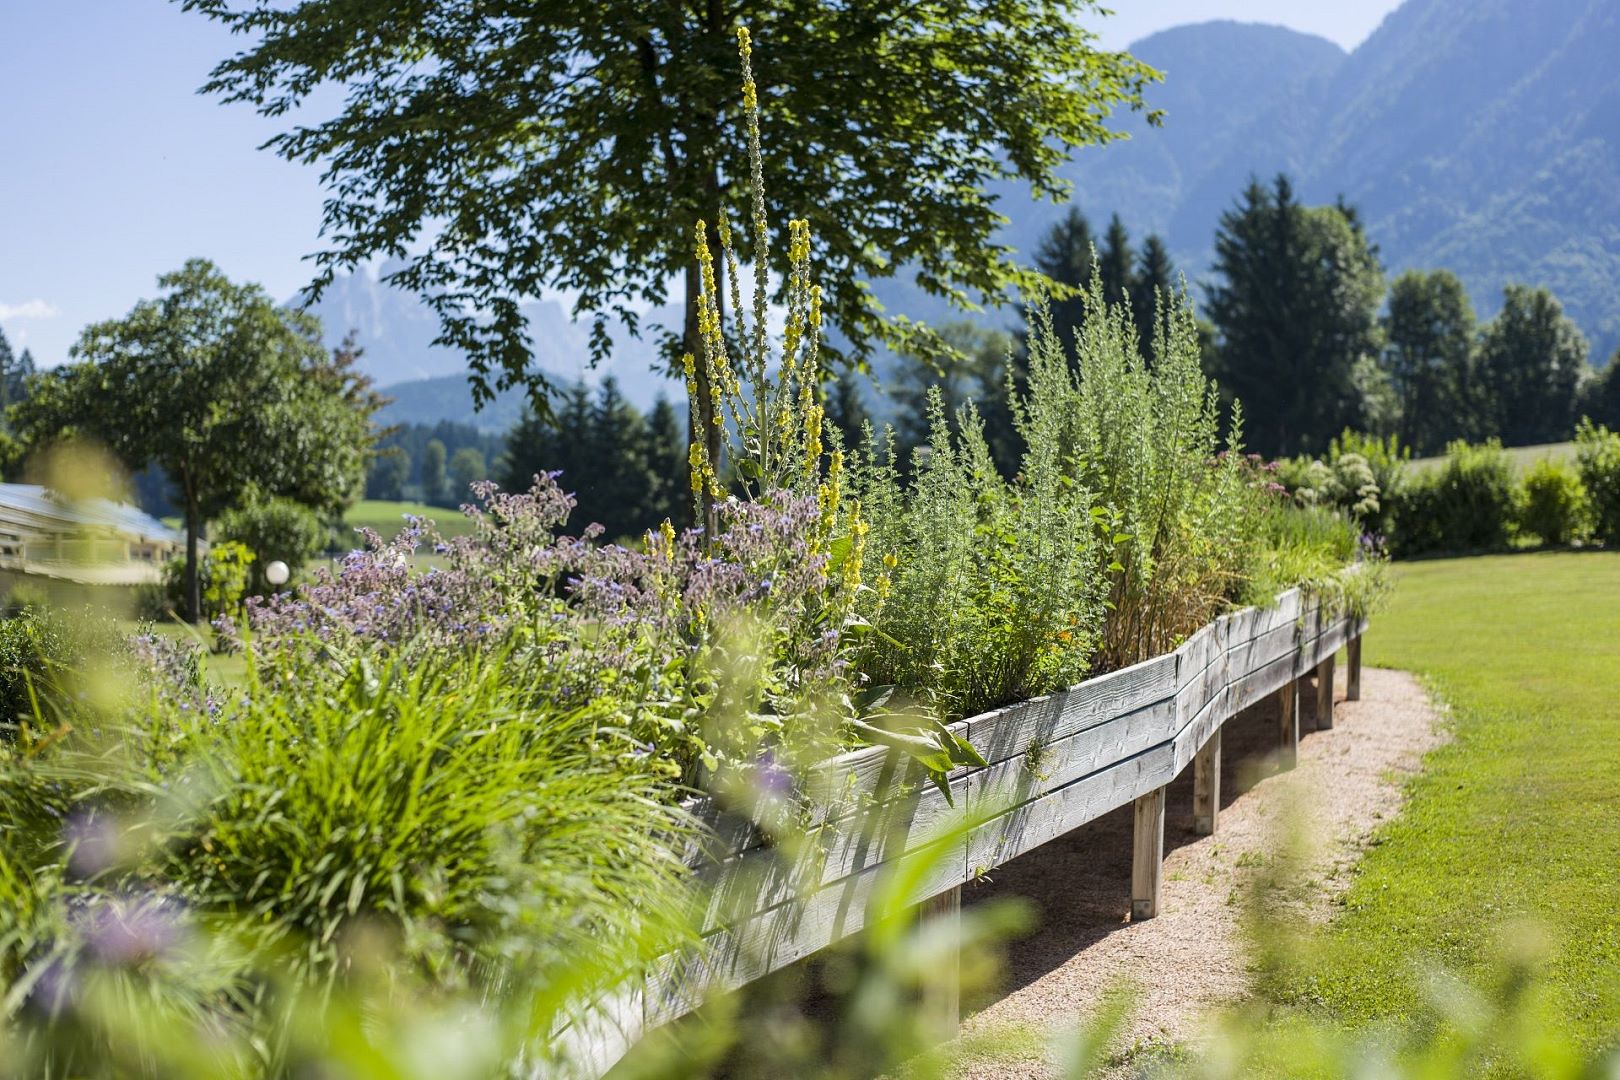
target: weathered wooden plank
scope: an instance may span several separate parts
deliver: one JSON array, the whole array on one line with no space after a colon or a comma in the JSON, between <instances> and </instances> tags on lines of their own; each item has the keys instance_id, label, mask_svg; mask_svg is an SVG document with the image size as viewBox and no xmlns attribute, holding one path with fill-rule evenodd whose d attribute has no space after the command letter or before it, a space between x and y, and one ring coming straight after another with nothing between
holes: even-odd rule
<instances>
[{"instance_id":1,"label":"weathered wooden plank","mask_svg":"<svg viewBox=\"0 0 1620 1080\"><path fill-rule=\"evenodd\" d=\"M968 871L975 877L1110 811L1127 804L1146 792L1166 784L1175 777L1173 743L1166 742L1138 755L1085 776L992 817L992 808L1002 805L992 792L974 793L974 815L987 818L969 834Z\"/></svg>"},{"instance_id":2,"label":"weathered wooden plank","mask_svg":"<svg viewBox=\"0 0 1620 1080\"><path fill-rule=\"evenodd\" d=\"M1216 831L1221 797L1220 790L1222 759L1222 730L1218 726L1194 759L1194 790L1193 797L1194 831L1201 835L1212 835Z\"/></svg>"},{"instance_id":3,"label":"weathered wooden plank","mask_svg":"<svg viewBox=\"0 0 1620 1080\"><path fill-rule=\"evenodd\" d=\"M1132 866L1132 922L1154 918L1158 913L1162 878L1166 792L1160 787L1136 799L1134 806L1133 857Z\"/></svg>"},{"instance_id":4,"label":"weathered wooden plank","mask_svg":"<svg viewBox=\"0 0 1620 1080\"><path fill-rule=\"evenodd\" d=\"M1232 715L1257 704L1295 678L1293 653L1288 653L1257 670L1233 680L1228 687L1228 701Z\"/></svg>"},{"instance_id":5,"label":"weathered wooden plank","mask_svg":"<svg viewBox=\"0 0 1620 1080\"><path fill-rule=\"evenodd\" d=\"M1347 701L1359 701L1361 696L1360 685L1362 661L1361 653L1362 641L1361 633L1357 633L1346 642L1347 662Z\"/></svg>"},{"instance_id":6,"label":"weathered wooden plank","mask_svg":"<svg viewBox=\"0 0 1620 1080\"><path fill-rule=\"evenodd\" d=\"M1225 649L1225 644L1220 635L1219 627L1215 624L1209 624L1194 633L1172 654L1177 660L1177 691L1202 678L1207 669Z\"/></svg>"},{"instance_id":7,"label":"weathered wooden plank","mask_svg":"<svg viewBox=\"0 0 1620 1080\"><path fill-rule=\"evenodd\" d=\"M1296 624L1290 623L1284 626L1273 628L1229 650L1227 663L1229 679L1235 679L1262 668L1280 658L1291 656L1300 644L1299 630Z\"/></svg>"},{"instance_id":8,"label":"weathered wooden plank","mask_svg":"<svg viewBox=\"0 0 1620 1080\"><path fill-rule=\"evenodd\" d=\"M1320 730L1330 730L1333 726L1333 713L1335 654L1329 650L1318 665L1316 679L1316 700L1315 727Z\"/></svg>"},{"instance_id":9,"label":"weathered wooden plank","mask_svg":"<svg viewBox=\"0 0 1620 1080\"><path fill-rule=\"evenodd\" d=\"M990 766L1024 754L1031 746L1055 743L1080 731L1110 722L1121 715L1132 714L1173 696L1176 690L1176 655L1165 655L1086 681L1071 689L967 720L963 733Z\"/></svg>"},{"instance_id":10,"label":"weathered wooden plank","mask_svg":"<svg viewBox=\"0 0 1620 1080\"><path fill-rule=\"evenodd\" d=\"M870 917L901 914L907 909L967 880L965 836L956 830L940 840L868 868L802 896L740 919L736 924L704 937L701 947L667 959L646 998L649 1024L663 1023L698 1006L706 995L736 988L797 961L865 927ZM909 881L909 887L879 894L882 887ZM882 911L871 910L875 900L882 900Z\"/></svg>"},{"instance_id":11,"label":"weathered wooden plank","mask_svg":"<svg viewBox=\"0 0 1620 1080\"><path fill-rule=\"evenodd\" d=\"M961 1018L960 987L961 886L957 886L924 901L919 907L919 916L931 929L948 937L945 957L930 969L928 978L923 987L921 1006L922 1014L936 1041L945 1042L959 1035Z\"/></svg>"},{"instance_id":12,"label":"weathered wooden plank","mask_svg":"<svg viewBox=\"0 0 1620 1080\"><path fill-rule=\"evenodd\" d=\"M1279 757L1281 767L1285 770L1293 768L1297 762L1297 750L1299 739L1299 716L1298 703L1300 683L1298 679L1290 679L1277 691L1279 702Z\"/></svg>"}]
</instances>

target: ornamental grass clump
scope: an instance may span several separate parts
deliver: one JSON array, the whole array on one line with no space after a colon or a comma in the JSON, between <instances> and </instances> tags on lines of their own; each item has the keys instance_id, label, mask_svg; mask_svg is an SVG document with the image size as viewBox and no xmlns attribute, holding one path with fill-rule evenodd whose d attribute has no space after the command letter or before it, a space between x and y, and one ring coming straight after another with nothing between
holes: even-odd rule
<instances>
[{"instance_id":1,"label":"ornamental grass clump","mask_svg":"<svg viewBox=\"0 0 1620 1080\"><path fill-rule=\"evenodd\" d=\"M513 994L526 1003L579 1001L685 941L687 870L681 856L695 828L672 804L666 780L608 702L557 703L532 683L533 669L481 654L356 659L339 672L313 648L264 661L283 666L206 708L184 708L170 693L168 670L131 667L116 682L142 688L119 699L115 687L79 695L62 715L36 717L0 748L0 983L6 987L4 1016L47 1075L78 1075L122 1052L104 1043L65 1039L108 987L174 1023L213 1031L237 1061L215 1063L219 1073L280 1074L291 1033L283 1010L307 992L338 988L367 957L384 958L396 986L445 1002L470 994L497 1008Z\"/></svg>"}]
</instances>

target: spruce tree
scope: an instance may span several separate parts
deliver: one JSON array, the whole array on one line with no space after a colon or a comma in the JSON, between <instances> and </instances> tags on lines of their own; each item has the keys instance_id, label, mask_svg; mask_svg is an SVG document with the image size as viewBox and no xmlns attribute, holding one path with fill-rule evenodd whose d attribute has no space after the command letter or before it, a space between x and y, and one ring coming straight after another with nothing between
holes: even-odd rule
<instances>
[{"instance_id":1,"label":"spruce tree","mask_svg":"<svg viewBox=\"0 0 1620 1080\"><path fill-rule=\"evenodd\" d=\"M1380 339L1376 314L1384 290L1382 271L1354 213L1341 206L1306 208L1295 199L1288 177L1279 174L1270 190L1252 180L1235 207L1222 215L1216 238L1215 281L1208 294L1208 311L1218 336L1216 372L1225 394L1242 402L1246 442L1263 453L1276 455L1323 451L1332 437L1347 427L1361 427L1364 413L1357 380L1358 366L1377 354Z\"/></svg>"},{"instance_id":2,"label":"spruce tree","mask_svg":"<svg viewBox=\"0 0 1620 1080\"><path fill-rule=\"evenodd\" d=\"M1102 278L1104 299L1111 305L1126 304L1134 292L1133 271L1134 257L1127 229L1116 212L1111 218L1098 261L1098 268Z\"/></svg>"},{"instance_id":3,"label":"spruce tree","mask_svg":"<svg viewBox=\"0 0 1620 1080\"><path fill-rule=\"evenodd\" d=\"M1089 223L1078 207L1071 206L1066 213L1047 233L1036 252L1035 267L1052 280L1076 290L1082 290L1088 286L1095 268L1094 242ZM1064 299L1053 298L1050 305L1054 331L1066 349L1072 349L1077 331L1083 320L1083 301L1077 296Z\"/></svg>"},{"instance_id":4,"label":"spruce tree","mask_svg":"<svg viewBox=\"0 0 1620 1080\"><path fill-rule=\"evenodd\" d=\"M1150 234L1145 240L1131 284L1130 299L1134 319L1145 357L1151 357L1158 298L1162 295L1173 293L1176 288L1175 269L1163 240L1156 234Z\"/></svg>"},{"instance_id":5,"label":"spruce tree","mask_svg":"<svg viewBox=\"0 0 1620 1080\"><path fill-rule=\"evenodd\" d=\"M647 420L647 470L650 486L646 501L646 511L643 522L645 528L654 528L667 519L678 529L690 524L692 509L691 495L687 480L687 425L666 397L660 394Z\"/></svg>"}]
</instances>

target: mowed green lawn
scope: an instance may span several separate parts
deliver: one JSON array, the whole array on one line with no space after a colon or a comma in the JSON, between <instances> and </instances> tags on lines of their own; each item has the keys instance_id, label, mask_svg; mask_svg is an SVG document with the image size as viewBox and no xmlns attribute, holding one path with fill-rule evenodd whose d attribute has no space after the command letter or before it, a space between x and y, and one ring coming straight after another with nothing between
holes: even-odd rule
<instances>
[{"instance_id":1,"label":"mowed green lawn","mask_svg":"<svg viewBox=\"0 0 1620 1080\"><path fill-rule=\"evenodd\" d=\"M1517 472L1522 473L1539 460L1548 459L1573 463L1576 457L1575 442L1562 442L1509 448L1505 451L1511 465ZM1409 467L1421 473L1441 468L1447 459L1444 454L1412 460Z\"/></svg>"},{"instance_id":2,"label":"mowed green lawn","mask_svg":"<svg viewBox=\"0 0 1620 1080\"><path fill-rule=\"evenodd\" d=\"M459 509L431 506L423 503L361 500L345 516L345 524L354 528L368 527L376 531L386 539L393 538L405 525L405 516L410 515L432 520L441 536L448 537L463 535L470 531L470 523Z\"/></svg>"},{"instance_id":3,"label":"mowed green lawn","mask_svg":"<svg viewBox=\"0 0 1620 1080\"><path fill-rule=\"evenodd\" d=\"M1441 969L1485 985L1498 974L1504 952L1534 949L1551 1010L1590 1050L1620 1042L1620 552L1578 552L1484 557L1399 565L1391 609L1376 618L1366 638L1367 663L1417 671L1453 709L1454 740L1431 755L1405 809L1368 852L1340 917L1316 935L1321 955L1275 988L1284 1000L1308 1004L1350 1024L1397 1020L1426 993L1430 974Z\"/></svg>"}]
</instances>

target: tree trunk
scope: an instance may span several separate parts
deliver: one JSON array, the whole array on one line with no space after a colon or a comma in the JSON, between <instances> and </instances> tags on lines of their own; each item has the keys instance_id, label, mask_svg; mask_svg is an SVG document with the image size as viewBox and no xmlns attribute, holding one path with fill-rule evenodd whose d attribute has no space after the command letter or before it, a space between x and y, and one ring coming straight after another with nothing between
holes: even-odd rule
<instances>
[{"instance_id":1,"label":"tree trunk","mask_svg":"<svg viewBox=\"0 0 1620 1080\"><path fill-rule=\"evenodd\" d=\"M194 624L201 619L201 596L198 552L200 524L200 513L196 495L188 490L186 497L185 523L186 533L186 559L184 577L185 601L185 617L187 622Z\"/></svg>"}]
</instances>

